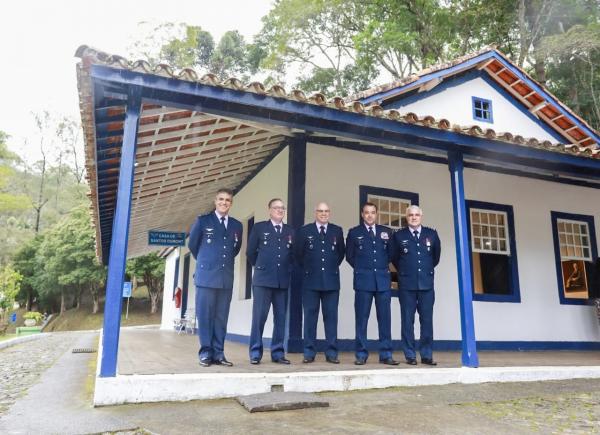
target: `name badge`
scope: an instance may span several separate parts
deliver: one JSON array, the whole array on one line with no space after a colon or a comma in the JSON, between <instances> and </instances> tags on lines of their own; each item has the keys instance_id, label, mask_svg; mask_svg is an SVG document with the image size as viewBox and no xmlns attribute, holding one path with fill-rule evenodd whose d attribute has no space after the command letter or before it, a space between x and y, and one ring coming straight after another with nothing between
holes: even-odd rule
<instances>
[{"instance_id":1,"label":"name badge","mask_svg":"<svg viewBox=\"0 0 600 435\"><path fill-rule=\"evenodd\" d=\"M380 236L382 240L388 240L389 238L389 236L387 232L382 232Z\"/></svg>"}]
</instances>

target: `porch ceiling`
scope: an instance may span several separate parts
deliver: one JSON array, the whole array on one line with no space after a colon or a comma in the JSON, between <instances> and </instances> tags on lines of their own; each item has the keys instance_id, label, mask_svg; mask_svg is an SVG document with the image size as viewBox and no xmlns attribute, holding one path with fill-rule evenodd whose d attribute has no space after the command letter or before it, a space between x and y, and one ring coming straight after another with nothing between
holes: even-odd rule
<instances>
[{"instance_id":1,"label":"porch ceiling","mask_svg":"<svg viewBox=\"0 0 600 435\"><path fill-rule=\"evenodd\" d=\"M82 46L75 54L83 60L77 66L82 121L84 132L87 175L99 258L108 260L116 202L127 94L128 87L137 86L143 90L143 102L138 131L128 249L128 256L142 255L156 248L147 245L148 230L186 231L196 215L210 210L216 189L223 186L237 191L298 133L313 137L325 136L337 141L350 141L362 148L377 146L441 156L451 147L461 149L475 157L507 162L519 159L519 163L558 171L562 168L571 175L600 179L600 151L596 148L557 144L472 126L452 125L449 121L384 110L376 105L366 107L358 101L347 103L339 97L328 100L320 93L307 98L300 90L289 92L277 85L268 90L260 83L245 85L235 78L220 82L211 74L200 77L190 68L176 73L168 66L160 65L155 68L143 61L130 63L125 59Z\"/></svg>"}]
</instances>

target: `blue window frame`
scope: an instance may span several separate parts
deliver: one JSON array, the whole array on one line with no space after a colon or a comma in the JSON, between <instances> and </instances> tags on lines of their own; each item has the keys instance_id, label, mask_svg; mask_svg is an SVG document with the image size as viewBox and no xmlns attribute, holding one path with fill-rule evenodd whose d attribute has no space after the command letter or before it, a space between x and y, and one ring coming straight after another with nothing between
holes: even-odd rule
<instances>
[{"instance_id":1,"label":"blue window frame","mask_svg":"<svg viewBox=\"0 0 600 435\"><path fill-rule=\"evenodd\" d=\"M419 205L419 197L417 193L401 191L392 189L361 185L359 188L359 223L363 222L360 215L362 204L368 201L377 205L378 209L378 224L387 226L391 228L396 229L406 226L405 212L407 207L411 205Z\"/></svg>"},{"instance_id":2,"label":"blue window frame","mask_svg":"<svg viewBox=\"0 0 600 435\"><path fill-rule=\"evenodd\" d=\"M473 119L476 120L491 123L493 123L492 102L493 101L473 96L472 101Z\"/></svg>"},{"instance_id":3,"label":"blue window frame","mask_svg":"<svg viewBox=\"0 0 600 435\"><path fill-rule=\"evenodd\" d=\"M467 221L470 253L472 260L471 264L473 295L474 301L521 303L518 270L518 263L515 236L513 206L472 200L467 200Z\"/></svg>"},{"instance_id":4,"label":"blue window frame","mask_svg":"<svg viewBox=\"0 0 600 435\"><path fill-rule=\"evenodd\" d=\"M560 304L571 305L588 305L590 279L592 278L593 262L598 256L594 220L594 216L551 211L551 221L553 236L555 260L559 298Z\"/></svg>"}]
</instances>

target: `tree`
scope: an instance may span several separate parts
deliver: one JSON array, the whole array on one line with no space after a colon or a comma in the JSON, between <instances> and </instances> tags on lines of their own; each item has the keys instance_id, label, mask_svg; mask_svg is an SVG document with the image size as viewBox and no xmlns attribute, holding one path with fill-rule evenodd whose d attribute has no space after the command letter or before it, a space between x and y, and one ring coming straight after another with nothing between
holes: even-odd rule
<instances>
[{"instance_id":1,"label":"tree","mask_svg":"<svg viewBox=\"0 0 600 435\"><path fill-rule=\"evenodd\" d=\"M144 256L129 259L127 263L127 273L141 279L147 287L151 302L151 314L157 313L160 296L163 290L165 267L165 260L156 253L151 253Z\"/></svg>"},{"instance_id":2,"label":"tree","mask_svg":"<svg viewBox=\"0 0 600 435\"><path fill-rule=\"evenodd\" d=\"M14 177L16 172L12 165L20 161L18 155L10 151L6 143L9 136L0 130L0 213L9 213L26 209L32 205L26 196L21 194L16 194L9 190L9 184Z\"/></svg>"},{"instance_id":3,"label":"tree","mask_svg":"<svg viewBox=\"0 0 600 435\"><path fill-rule=\"evenodd\" d=\"M36 256L36 262L40 270L34 281L34 286L42 298L51 299L60 296L60 315L66 310L66 296L72 296L75 307L79 308L82 292L86 289L90 291L94 300L94 310L98 311L98 291L105 273L104 269L96 260L94 245L94 235L89 214L84 207L79 207L71 211L71 214L45 233Z\"/></svg>"},{"instance_id":4,"label":"tree","mask_svg":"<svg viewBox=\"0 0 600 435\"><path fill-rule=\"evenodd\" d=\"M15 270L21 274L22 278L20 290L16 297L16 300L25 304L27 311L31 310L33 300L39 295L34 287L35 276L39 269L36 260L36 255L42 240L42 236L36 236L23 244L13 257L13 263Z\"/></svg>"},{"instance_id":5,"label":"tree","mask_svg":"<svg viewBox=\"0 0 600 435\"><path fill-rule=\"evenodd\" d=\"M13 308L15 300L20 288L22 277L19 273L13 269L11 265L5 265L0 271L0 321L4 319L6 313Z\"/></svg>"}]
</instances>

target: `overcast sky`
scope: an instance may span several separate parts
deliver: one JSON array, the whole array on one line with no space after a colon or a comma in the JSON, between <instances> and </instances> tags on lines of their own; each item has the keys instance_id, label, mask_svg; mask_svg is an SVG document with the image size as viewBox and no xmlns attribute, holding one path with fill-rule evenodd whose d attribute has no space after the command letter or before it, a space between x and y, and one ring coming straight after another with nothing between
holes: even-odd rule
<instances>
[{"instance_id":1,"label":"overcast sky","mask_svg":"<svg viewBox=\"0 0 600 435\"><path fill-rule=\"evenodd\" d=\"M198 25L212 33L216 41L228 30L239 30L249 41L261 28L261 19L271 8L272 0L105 0L101 1L75 0L21 0L17 1L2 1L0 5L0 122L0 129L10 135L9 147L29 160L37 158L39 143L33 134L35 130L32 113L47 110L58 116L66 115L79 121L79 112L75 68L77 59L73 56L78 46L86 44L110 53L127 56L127 49L133 41L140 38L139 22L185 22L192 25Z\"/></svg>"}]
</instances>

